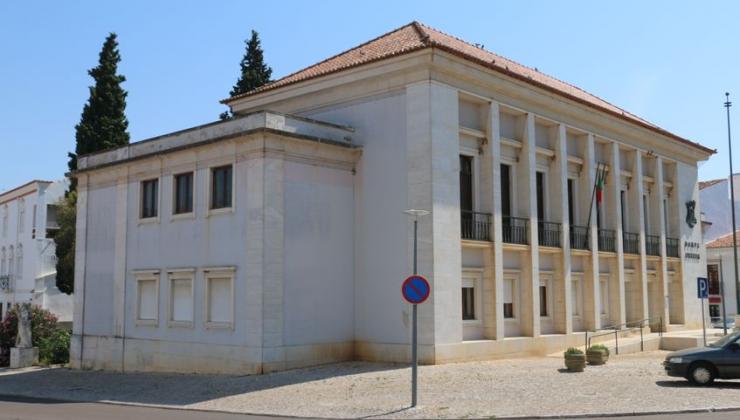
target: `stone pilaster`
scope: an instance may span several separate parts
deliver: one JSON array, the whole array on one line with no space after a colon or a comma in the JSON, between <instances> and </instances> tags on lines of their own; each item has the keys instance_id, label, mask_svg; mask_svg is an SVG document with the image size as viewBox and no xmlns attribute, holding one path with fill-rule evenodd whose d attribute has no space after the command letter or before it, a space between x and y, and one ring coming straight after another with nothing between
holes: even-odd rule
<instances>
[{"instance_id":1,"label":"stone pilaster","mask_svg":"<svg viewBox=\"0 0 740 420\"><path fill-rule=\"evenodd\" d=\"M655 159L655 191L652 195L656 197L656 208L657 212L655 220L659 223L660 249L660 260L657 268L658 294L660 302L654 302L658 304L657 312L662 319L663 325L660 325L661 320L651 320L651 328L665 328L669 321L668 288L668 270L666 248L666 238L667 234L666 230L665 209L665 192L663 166L663 160L660 156Z\"/></svg>"},{"instance_id":2,"label":"stone pilaster","mask_svg":"<svg viewBox=\"0 0 740 420\"><path fill-rule=\"evenodd\" d=\"M483 312L493 315L491 321L495 323L493 328L486 331L486 336L491 339L502 340L505 336L503 306L503 246L502 213L501 178L500 172L501 164L500 110L497 102L490 103L488 134L492 177L492 212L493 218L492 222L493 256L493 297L485 301L493 307L487 308Z\"/></svg>"},{"instance_id":3,"label":"stone pilaster","mask_svg":"<svg viewBox=\"0 0 740 420\"><path fill-rule=\"evenodd\" d=\"M85 311L85 279L86 257L87 221L88 199L88 174L80 174L77 179L76 237L75 242L74 304L73 317L73 334L71 338L70 353L70 365L74 368L82 368L84 355L83 355Z\"/></svg>"},{"instance_id":4,"label":"stone pilaster","mask_svg":"<svg viewBox=\"0 0 740 420\"><path fill-rule=\"evenodd\" d=\"M553 190L550 195L555 217L555 221L561 223L562 227L561 244L563 254L559 254L560 276L556 276L553 280L555 301L561 303L553 305L553 315L555 323L555 331L559 333L568 334L572 333L572 307L575 303L571 301L572 297L570 239L570 221L568 217L568 164L566 126L560 123L556 128L555 149L555 159L553 164L552 179Z\"/></svg>"},{"instance_id":5,"label":"stone pilaster","mask_svg":"<svg viewBox=\"0 0 740 420\"><path fill-rule=\"evenodd\" d=\"M611 221L611 225L615 231L616 241L616 250L617 258L613 260L611 267L611 276L609 284L609 316L612 324L622 324L626 322L625 315L625 282L624 263L623 234L621 201L621 169L620 152L618 143L612 142L609 146L609 151L610 159L609 163L610 169L606 185L607 189L608 200L608 205L606 213L606 219Z\"/></svg>"},{"instance_id":6,"label":"stone pilaster","mask_svg":"<svg viewBox=\"0 0 740 420\"><path fill-rule=\"evenodd\" d=\"M588 192L587 217L590 211L589 239L590 253L586 260L583 283L583 313L584 328L588 330L595 330L600 328L600 296L599 289L600 285L598 243L598 232L595 197L593 197L597 165L595 153L595 142L593 134L588 133L584 146L584 166L585 176L582 190Z\"/></svg>"},{"instance_id":7,"label":"stone pilaster","mask_svg":"<svg viewBox=\"0 0 740 420\"><path fill-rule=\"evenodd\" d=\"M536 337L540 335L539 285L540 281L537 208L536 191L536 155L535 116L530 113L526 115L524 134L517 173L518 178L519 198L524 216L529 219L529 251L522 252L522 267L520 280L521 288L521 319L520 323L522 334L526 336Z\"/></svg>"}]
</instances>

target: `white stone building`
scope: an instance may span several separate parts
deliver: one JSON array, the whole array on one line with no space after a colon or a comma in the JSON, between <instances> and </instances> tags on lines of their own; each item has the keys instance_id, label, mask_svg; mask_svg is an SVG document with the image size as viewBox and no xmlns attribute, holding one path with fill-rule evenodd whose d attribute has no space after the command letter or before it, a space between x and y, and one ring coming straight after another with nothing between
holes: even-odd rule
<instances>
[{"instance_id":1,"label":"white stone building","mask_svg":"<svg viewBox=\"0 0 740 420\"><path fill-rule=\"evenodd\" d=\"M410 308L400 296L400 283L412 270L412 227L403 211L412 208L432 211L419 222L419 270L432 284L431 298L420 307L420 356L423 364L543 353L582 343L584 331L646 318L652 327L695 326L701 323L694 278L707 272L699 225L687 224L687 202L698 206L697 162L708 158L714 151L662 129L577 88L416 22L253 91L225 101L238 118L181 131L79 159L76 296L72 357L74 366L91 368L241 373L260 372L346 359L401 361L409 360ZM598 211L590 203L598 167L608 169L602 201Z\"/></svg>"},{"instance_id":2,"label":"white stone building","mask_svg":"<svg viewBox=\"0 0 740 420\"><path fill-rule=\"evenodd\" d=\"M708 310L711 318L722 319L722 293L720 281L724 283L725 308L727 317L731 317L737 314L738 300L734 261L734 253L732 245L732 218L730 186L728 178L699 182L700 196L703 204L702 213L707 223L704 232L704 239L707 257L707 274L710 284L710 295L708 299ZM740 223L740 173L733 175L736 196L735 209L737 222ZM737 235L740 241L740 231Z\"/></svg>"},{"instance_id":3,"label":"white stone building","mask_svg":"<svg viewBox=\"0 0 740 420\"><path fill-rule=\"evenodd\" d=\"M72 296L60 292L56 286L56 269L55 246L53 235L58 228L56 217L56 206L59 200L63 196L68 184L67 179L55 182L35 180L0 194L0 307L3 318L8 309L15 303L29 302L49 310L57 316L60 322L72 323Z\"/></svg>"}]
</instances>

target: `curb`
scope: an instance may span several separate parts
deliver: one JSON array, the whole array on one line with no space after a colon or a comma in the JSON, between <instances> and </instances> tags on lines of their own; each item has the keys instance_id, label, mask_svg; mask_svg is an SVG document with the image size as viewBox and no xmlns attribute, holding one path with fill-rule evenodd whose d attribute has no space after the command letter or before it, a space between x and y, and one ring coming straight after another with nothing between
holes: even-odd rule
<instances>
[{"instance_id":1,"label":"curb","mask_svg":"<svg viewBox=\"0 0 740 420\"><path fill-rule=\"evenodd\" d=\"M5 401L27 403L86 403L161 409L177 411L182 411L224 414L238 416L251 416L292 419L310 419L333 420L345 419L342 417L337 417L297 416L259 413L227 411L223 410L190 408L186 407L174 407L174 406L103 400L81 400L54 398L35 397L23 395L5 394L0 394L0 402ZM657 411L585 414L532 416L494 416L490 418L523 420L530 419L573 419L596 418L649 416L666 416L680 414L740 412L740 406L736 407L687 409L672 411ZM372 418L379 418L390 413L380 413L357 417L361 419ZM403 409L394 413L407 411Z\"/></svg>"}]
</instances>

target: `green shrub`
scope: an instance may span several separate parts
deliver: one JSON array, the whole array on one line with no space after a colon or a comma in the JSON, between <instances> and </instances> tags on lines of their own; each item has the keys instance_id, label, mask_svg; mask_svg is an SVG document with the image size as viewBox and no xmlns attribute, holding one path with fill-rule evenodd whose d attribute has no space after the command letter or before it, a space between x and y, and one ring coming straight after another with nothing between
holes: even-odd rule
<instances>
[{"instance_id":1,"label":"green shrub","mask_svg":"<svg viewBox=\"0 0 740 420\"><path fill-rule=\"evenodd\" d=\"M41 364L61 364L69 362L70 334L67 330L57 329L48 336L46 337L42 337L39 341L39 358Z\"/></svg>"},{"instance_id":2,"label":"green shrub","mask_svg":"<svg viewBox=\"0 0 740 420\"><path fill-rule=\"evenodd\" d=\"M32 345L39 348L39 358L42 363L68 363L69 341L69 334L58 326L56 316L48 311L29 303L22 303L29 309L31 316ZM18 320L21 304L16 304L7 310L5 317L0 324L0 366L8 366L10 349L15 346L18 327ZM66 350L61 349L66 345Z\"/></svg>"},{"instance_id":3,"label":"green shrub","mask_svg":"<svg viewBox=\"0 0 740 420\"><path fill-rule=\"evenodd\" d=\"M564 352L565 357L566 356L571 355L583 355L584 353L583 351L577 348L571 347Z\"/></svg>"},{"instance_id":4,"label":"green shrub","mask_svg":"<svg viewBox=\"0 0 740 420\"><path fill-rule=\"evenodd\" d=\"M606 356L609 356L610 354L609 348L602 344L596 344L594 345L593 345L587 350L592 351L601 351L605 352Z\"/></svg>"}]
</instances>

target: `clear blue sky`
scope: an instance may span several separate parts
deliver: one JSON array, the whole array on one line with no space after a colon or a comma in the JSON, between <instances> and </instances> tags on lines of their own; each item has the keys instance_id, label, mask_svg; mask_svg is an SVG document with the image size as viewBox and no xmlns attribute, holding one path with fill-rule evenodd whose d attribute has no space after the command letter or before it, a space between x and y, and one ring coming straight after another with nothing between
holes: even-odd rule
<instances>
[{"instance_id":1,"label":"clear blue sky","mask_svg":"<svg viewBox=\"0 0 740 420\"><path fill-rule=\"evenodd\" d=\"M377 36L415 19L508 57L576 85L680 135L717 149L719 154L700 167L701 179L726 176L728 164L724 107L724 91L734 92L736 139L740 135L740 2L621 1L617 2L576 1L454 1L374 1L363 4L352 1L253 2L249 1L49 1L3 1L0 5L0 192L35 178L59 179L66 170L66 153L74 149L74 129L88 95L88 69L95 66L104 37L112 30L119 35L122 74L127 77L129 131L134 141L215 120L225 107L217 102L226 96L237 77L245 40L253 27L260 33L267 62L274 69L273 77L280 77Z\"/></svg>"}]
</instances>

